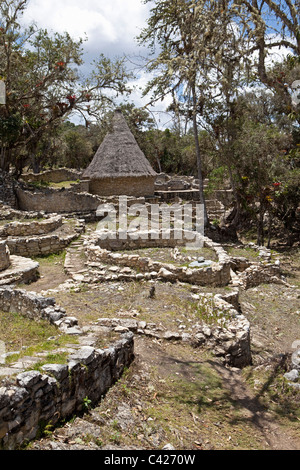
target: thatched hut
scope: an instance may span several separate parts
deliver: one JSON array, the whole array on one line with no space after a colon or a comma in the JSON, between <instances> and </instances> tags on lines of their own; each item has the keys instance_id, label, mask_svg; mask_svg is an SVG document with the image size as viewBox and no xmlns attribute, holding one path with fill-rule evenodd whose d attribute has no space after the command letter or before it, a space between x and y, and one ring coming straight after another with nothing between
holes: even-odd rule
<instances>
[{"instance_id":1,"label":"thatched hut","mask_svg":"<svg viewBox=\"0 0 300 470\"><path fill-rule=\"evenodd\" d=\"M154 184L157 174L152 168L149 162L141 150L129 128L121 111L117 110L114 115L112 123L112 131L107 134L97 151L92 161L82 176L82 180L88 180L89 190L90 193L104 196L117 195L140 196L152 196L154 193Z\"/></svg>"}]
</instances>

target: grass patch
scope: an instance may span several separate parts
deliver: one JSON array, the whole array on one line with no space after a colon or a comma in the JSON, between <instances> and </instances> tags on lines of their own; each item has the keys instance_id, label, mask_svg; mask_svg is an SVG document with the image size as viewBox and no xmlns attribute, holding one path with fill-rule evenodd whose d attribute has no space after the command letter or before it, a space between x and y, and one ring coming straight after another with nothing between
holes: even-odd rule
<instances>
[{"instance_id":1,"label":"grass patch","mask_svg":"<svg viewBox=\"0 0 300 470\"><path fill-rule=\"evenodd\" d=\"M159 364L150 368L146 378L134 374L139 373L134 367L130 369L129 373L124 375L108 393L105 401L106 406L100 405L98 411L109 409L109 418L102 428L102 433L101 437L104 444L117 441L118 445L142 445L146 448L160 448L169 441L176 449L186 450L197 449L229 450L234 449L260 449L262 445L259 440L252 422L244 419L243 410L232 398L230 392L224 388L223 382L218 372L214 369L212 357L209 353L203 353L199 361L199 355L192 348L170 344ZM120 423L117 413L118 405L123 402L124 398L131 408L134 422L130 423L127 429L120 430Z\"/></svg>"},{"instance_id":2,"label":"grass patch","mask_svg":"<svg viewBox=\"0 0 300 470\"><path fill-rule=\"evenodd\" d=\"M95 321L101 317L112 318L116 317L127 318L134 317L138 320L153 323L164 328L176 331L179 325L178 320L184 323L187 329L200 320L212 324L218 320L227 318L226 313L214 308L213 301L209 299L206 304L201 305L200 300L191 298L192 291L189 285L184 286L157 282L155 286L155 298L149 298L149 291L152 284L133 282L128 283L120 283L116 286L110 285L99 285L98 289L91 290L88 285L83 285L79 292L75 289L56 293L56 302L66 309L70 315L76 316L80 323Z\"/></svg>"},{"instance_id":3,"label":"grass patch","mask_svg":"<svg viewBox=\"0 0 300 470\"><path fill-rule=\"evenodd\" d=\"M224 248L229 255L235 257L242 257L246 258L250 260L258 261L259 255L259 253L254 249L250 247L237 248L233 247L228 247L224 246Z\"/></svg>"},{"instance_id":4,"label":"grass patch","mask_svg":"<svg viewBox=\"0 0 300 470\"><path fill-rule=\"evenodd\" d=\"M25 370L31 370L42 371L42 367L46 364L66 364L68 357L69 353L65 352L63 353L50 353L45 356L45 357L34 364L30 367Z\"/></svg>"},{"instance_id":5,"label":"grass patch","mask_svg":"<svg viewBox=\"0 0 300 470\"><path fill-rule=\"evenodd\" d=\"M51 182L48 183L48 186L55 189L68 188L69 188L74 184L79 183L78 179L77 181L65 181L57 183Z\"/></svg>"},{"instance_id":6,"label":"grass patch","mask_svg":"<svg viewBox=\"0 0 300 470\"><path fill-rule=\"evenodd\" d=\"M41 264L47 265L56 264L61 264L63 265L65 260L66 254L66 250L64 250L58 253L48 254L49 255L34 257L33 259Z\"/></svg>"},{"instance_id":7,"label":"grass patch","mask_svg":"<svg viewBox=\"0 0 300 470\"><path fill-rule=\"evenodd\" d=\"M55 350L55 348L62 347L66 344L77 340L74 338L71 339L69 335L59 335L56 327L45 320L34 321L19 314L8 312L0 312L0 338L5 344L6 352L20 351L18 353L8 357L6 362L12 362L25 355L34 355L42 352Z\"/></svg>"}]
</instances>

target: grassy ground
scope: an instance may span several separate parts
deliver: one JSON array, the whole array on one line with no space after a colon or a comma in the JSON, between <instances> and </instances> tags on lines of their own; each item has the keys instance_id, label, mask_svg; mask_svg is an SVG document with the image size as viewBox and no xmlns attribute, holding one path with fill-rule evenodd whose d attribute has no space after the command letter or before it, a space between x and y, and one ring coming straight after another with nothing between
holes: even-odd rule
<instances>
[{"instance_id":1,"label":"grassy ground","mask_svg":"<svg viewBox=\"0 0 300 470\"><path fill-rule=\"evenodd\" d=\"M41 356L40 361L35 364L34 368L37 368L46 363L65 363L67 360L67 354L63 349L66 344L77 343L76 338L71 338L67 335L60 335L54 325L50 325L48 321L44 320L34 321L23 316L12 312L0 312L0 338L5 344L5 352L10 354L6 359L6 365L15 362L26 356Z\"/></svg>"}]
</instances>

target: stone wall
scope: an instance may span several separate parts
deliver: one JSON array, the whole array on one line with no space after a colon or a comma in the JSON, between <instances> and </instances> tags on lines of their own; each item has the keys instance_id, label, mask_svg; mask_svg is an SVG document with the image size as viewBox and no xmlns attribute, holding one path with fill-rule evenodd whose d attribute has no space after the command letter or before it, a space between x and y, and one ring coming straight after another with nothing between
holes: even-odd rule
<instances>
[{"instance_id":1,"label":"stone wall","mask_svg":"<svg viewBox=\"0 0 300 470\"><path fill-rule=\"evenodd\" d=\"M26 222L19 222L17 221L5 224L4 226L0 227L0 237L5 237L14 236L12 237L25 236L40 235L48 233L54 231L62 225L63 221L62 216L56 216L43 220L34 220Z\"/></svg>"},{"instance_id":2,"label":"stone wall","mask_svg":"<svg viewBox=\"0 0 300 470\"><path fill-rule=\"evenodd\" d=\"M15 192L16 181L7 173L0 170L0 203L6 204L12 207L16 207L17 202Z\"/></svg>"},{"instance_id":3,"label":"stone wall","mask_svg":"<svg viewBox=\"0 0 300 470\"><path fill-rule=\"evenodd\" d=\"M28 292L22 289L15 289L11 287L0 287L0 311L9 312L13 312L21 314L29 318L37 320L41 319L46 318L46 314L45 310L47 307L55 305L55 299L51 298L46 298L33 293Z\"/></svg>"},{"instance_id":4,"label":"stone wall","mask_svg":"<svg viewBox=\"0 0 300 470\"><path fill-rule=\"evenodd\" d=\"M101 199L94 195L86 193L77 193L71 190L65 189L61 190L51 189L40 191L30 191L19 189L16 191L18 203L18 208L23 211L43 211L46 213L80 213L96 211L101 201Z\"/></svg>"},{"instance_id":5,"label":"stone wall","mask_svg":"<svg viewBox=\"0 0 300 470\"><path fill-rule=\"evenodd\" d=\"M26 220L37 219L43 219L52 217L56 215L56 213L52 214L46 214L42 211L24 211L18 210L6 205L2 205L1 207L0 205L0 220L4 221L5 219L8 223L12 221L20 220L24 221L26 218Z\"/></svg>"},{"instance_id":6,"label":"stone wall","mask_svg":"<svg viewBox=\"0 0 300 470\"><path fill-rule=\"evenodd\" d=\"M164 190L159 188L161 187L157 186L156 185L155 194L164 202L173 202L182 199L182 200L193 201L200 201L200 199L199 190L192 189L190 190Z\"/></svg>"},{"instance_id":7,"label":"stone wall","mask_svg":"<svg viewBox=\"0 0 300 470\"><path fill-rule=\"evenodd\" d=\"M239 274L237 284L246 290L261 284L265 283L285 284L285 281L281 277L281 271L280 267L270 263L261 265L257 263L246 268L243 272Z\"/></svg>"},{"instance_id":8,"label":"stone wall","mask_svg":"<svg viewBox=\"0 0 300 470\"><path fill-rule=\"evenodd\" d=\"M72 230L64 232L62 229L60 233L51 233L47 235L23 237L10 237L6 239L6 242L11 254L14 255L28 257L43 256L55 253L58 253L63 250L84 231L85 227L80 221L76 221L76 224Z\"/></svg>"},{"instance_id":9,"label":"stone wall","mask_svg":"<svg viewBox=\"0 0 300 470\"><path fill-rule=\"evenodd\" d=\"M36 173L24 173L22 176L23 181L28 182L49 182L58 183L66 181L75 181L81 178L82 171L77 171L73 169L64 168L55 169L47 170L43 172L35 174Z\"/></svg>"},{"instance_id":10,"label":"stone wall","mask_svg":"<svg viewBox=\"0 0 300 470\"><path fill-rule=\"evenodd\" d=\"M173 237L164 239L161 235L156 238L152 239L139 238L135 240L128 238L126 240L102 238L103 234L96 232L85 244L85 248L88 259L90 263L101 262L133 268L139 273L138 275L142 280L144 277L152 279L156 278L161 280L174 282L178 281L185 282L197 285L210 286L223 286L228 285L231 280L231 266L230 259L221 247L205 237L203 240L204 246L214 249L218 257L218 262L205 267L198 267L194 269L184 266L178 266L154 261L150 258L142 257L137 254L115 253L115 250L127 250L151 247L166 247L185 246L188 240L184 238L180 241ZM124 273L119 273L123 280L126 277Z\"/></svg>"},{"instance_id":11,"label":"stone wall","mask_svg":"<svg viewBox=\"0 0 300 470\"><path fill-rule=\"evenodd\" d=\"M139 196L154 196L154 187L155 177L150 176L148 177L139 177L109 178L105 178L97 180L90 180L89 185L89 192L92 194L104 196L118 195Z\"/></svg>"},{"instance_id":12,"label":"stone wall","mask_svg":"<svg viewBox=\"0 0 300 470\"><path fill-rule=\"evenodd\" d=\"M17 375L15 383L0 387L0 442L3 448L14 449L23 444L25 440L29 441L36 438L45 425L51 423L52 426L76 413L84 410L84 400L86 396L94 404L98 403L109 389L120 377L125 367L129 366L133 358L133 334L128 334L105 351L88 346L83 347L78 351L69 357L69 361L66 365L56 364L50 364L42 366L42 372L36 371L23 372Z\"/></svg>"},{"instance_id":13,"label":"stone wall","mask_svg":"<svg viewBox=\"0 0 300 470\"><path fill-rule=\"evenodd\" d=\"M236 304L238 301L238 292L232 292L227 296L208 294L202 294L194 295L194 298L198 298L199 305L199 309L203 310L205 308L207 319L211 315L212 322L198 322L192 325L192 332L188 330L170 331L164 331L155 324L137 320L130 318L98 318L97 325L110 328L115 331L129 331L135 334L143 335L160 340L173 341L180 341L191 344L195 347L200 347L209 349L226 364L235 367L242 368L252 363L252 357L250 343L250 322L230 303L233 298Z\"/></svg>"},{"instance_id":14,"label":"stone wall","mask_svg":"<svg viewBox=\"0 0 300 470\"><path fill-rule=\"evenodd\" d=\"M58 422L84 410L84 400L87 396L93 404L97 404L108 390L120 377L125 367L128 367L134 358L134 347L133 334L129 333L122 336L108 348L103 350L89 345L82 345L77 349L71 349L66 364L47 364L42 366L40 371L34 370L28 371L12 370L17 374L15 378L7 376L0 384L0 448L9 449L16 449L24 443L37 437L45 425L50 424L54 426ZM30 292L5 287L0 289L0 310L16 312L26 316L34 320L45 319L58 326L61 330L70 334L75 334L72 326L76 319L66 316L65 310L56 305L54 298L46 298Z\"/></svg>"}]
</instances>

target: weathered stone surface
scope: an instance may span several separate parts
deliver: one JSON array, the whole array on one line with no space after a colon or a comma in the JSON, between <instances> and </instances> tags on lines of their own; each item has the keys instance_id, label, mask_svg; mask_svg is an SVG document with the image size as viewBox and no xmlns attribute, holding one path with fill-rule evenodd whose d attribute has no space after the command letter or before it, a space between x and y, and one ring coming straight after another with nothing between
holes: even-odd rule
<instances>
[{"instance_id":1,"label":"weathered stone surface","mask_svg":"<svg viewBox=\"0 0 300 470\"><path fill-rule=\"evenodd\" d=\"M31 387L40 381L42 377L41 373L37 371L28 371L30 372L25 372L18 375L17 378L17 383L23 387L25 388L29 388Z\"/></svg>"},{"instance_id":2,"label":"weathered stone surface","mask_svg":"<svg viewBox=\"0 0 300 470\"><path fill-rule=\"evenodd\" d=\"M38 274L39 263L28 258L23 257L19 256L11 255L10 258L10 264L8 268L0 272L0 285L7 285L15 283L28 283L37 280Z\"/></svg>"},{"instance_id":3,"label":"weathered stone surface","mask_svg":"<svg viewBox=\"0 0 300 470\"><path fill-rule=\"evenodd\" d=\"M95 355L95 349L92 347L86 346L82 348L79 351L69 357L71 361L76 361L86 365L88 364L94 359Z\"/></svg>"},{"instance_id":4,"label":"weathered stone surface","mask_svg":"<svg viewBox=\"0 0 300 470\"><path fill-rule=\"evenodd\" d=\"M70 356L69 364L47 364L42 367L44 374L37 371L23 372L17 375L15 385L0 388L0 443L4 448L13 449L24 442L35 438L39 430L40 422L50 422L54 424L58 421L82 410L84 406L84 398L88 396L93 403L97 403L113 383L120 378L124 368L129 366L134 356L133 333L128 333L104 351L97 350L89 346L84 346Z\"/></svg>"},{"instance_id":5,"label":"weathered stone surface","mask_svg":"<svg viewBox=\"0 0 300 470\"><path fill-rule=\"evenodd\" d=\"M198 285L207 285L220 286L227 285L231 279L229 257L221 247L213 245L211 246L209 240L205 239L205 242L214 249L218 249L219 263L213 263L211 267L206 267L194 269L156 262L151 259L137 255L129 255L125 253L117 254L109 250L123 249L132 249L131 244L132 240L113 240L105 236L98 233L91 238L86 246L86 253L89 263L103 262L109 264L117 264L140 272L135 276L135 280L152 279L158 278L162 280L171 282L180 281ZM140 239L134 240L134 248L163 246L168 247L174 247L179 242L173 238L162 239L159 237L151 239ZM117 272L114 278L111 276L105 276L105 280L120 279L121 273ZM187 240L183 240L181 244L185 244ZM116 271L116 267L112 268Z\"/></svg>"},{"instance_id":6,"label":"weathered stone surface","mask_svg":"<svg viewBox=\"0 0 300 470\"><path fill-rule=\"evenodd\" d=\"M68 376L68 372L69 370L67 365L57 364L47 364L43 366L42 365L42 370L47 374L53 375L58 381L60 381L64 379Z\"/></svg>"},{"instance_id":7,"label":"weathered stone surface","mask_svg":"<svg viewBox=\"0 0 300 470\"><path fill-rule=\"evenodd\" d=\"M24 236L41 235L46 234L55 230L61 226L63 222L62 216L58 215L44 219L22 222L16 221L9 223L0 228L0 237L8 237L10 236L15 237Z\"/></svg>"},{"instance_id":8,"label":"weathered stone surface","mask_svg":"<svg viewBox=\"0 0 300 470\"><path fill-rule=\"evenodd\" d=\"M10 266L10 252L8 247L6 243L6 241L0 241L0 272L6 269Z\"/></svg>"},{"instance_id":9,"label":"weathered stone surface","mask_svg":"<svg viewBox=\"0 0 300 470\"><path fill-rule=\"evenodd\" d=\"M292 370L284 374L284 377L288 380L292 381L293 382L298 380L299 376L299 371L296 369L292 369Z\"/></svg>"}]
</instances>

